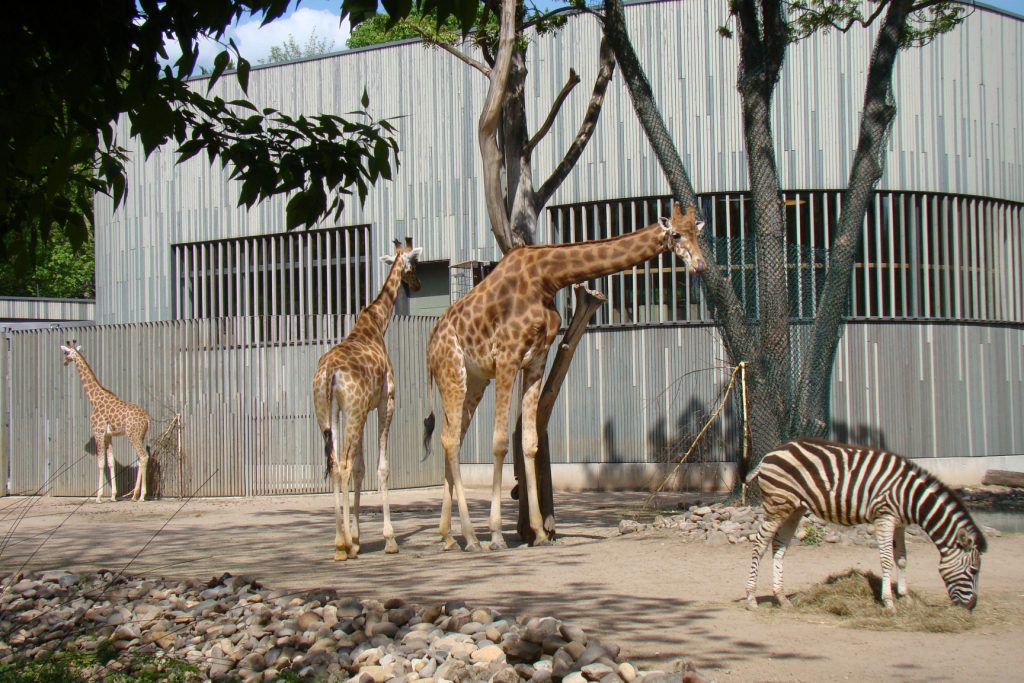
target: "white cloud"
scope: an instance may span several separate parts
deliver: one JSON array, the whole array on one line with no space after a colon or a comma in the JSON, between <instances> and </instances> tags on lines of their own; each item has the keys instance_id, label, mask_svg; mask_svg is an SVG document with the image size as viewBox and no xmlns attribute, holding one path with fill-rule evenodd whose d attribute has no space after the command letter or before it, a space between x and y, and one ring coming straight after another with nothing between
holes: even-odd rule
<instances>
[{"instance_id":1,"label":"white cloud","mask_svg":"<svg viewBox=\"0 0 1024 683\"><path fill-rule=\"evenodd\" d=\"M228 38L233 39L242 56L254 65L267 58L272 47L284 44L291 35L300 47L305 47L314 31L318 40L330 45L330 52L344 49L351 30L348 19L339 24L338 14L322 9L299 8L288 15L263 26L258 18L250 18L228 28L223 39L226 45ZM211 68L215 56L224 49L218 42L205 38L200 38L200 55L197 68ZM171 64L182 54L175 40L166 40L165 45Z\"/></svg>"}]
</instances>

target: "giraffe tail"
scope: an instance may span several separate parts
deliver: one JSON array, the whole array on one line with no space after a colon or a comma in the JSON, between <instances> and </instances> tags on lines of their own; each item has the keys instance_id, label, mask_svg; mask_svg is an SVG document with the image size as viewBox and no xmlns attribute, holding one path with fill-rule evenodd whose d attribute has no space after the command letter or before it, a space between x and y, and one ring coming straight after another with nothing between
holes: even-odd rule
<instances>
[{"instance_id":1,"label":"giraffe tail","mask_svg":"<svg viewBox=\"0 0 1024 683\"><path fill-rule=\"evenodd\" d=\"M333 464L332 452L333 448L333 429L335 425L334 417L337 413L334 402L335 398L334 388L335 384L335 375L332 374L329 390L330 401L329 405L328 424L327 428L323 430L322 434L324 439L325 465L324 479L326 480L330 478L332 472ZM343 415L339 414L339 427Z\"/></svg>"},{"instance_id":2,"label":"giraffe tail","mask_svg":"<svg viewBox=\"0 0 1024 683\"><path fill-rule=\"evenodd\" d=\"M434 378L432 373L428 369L428 383L429 401L431 408L431 412L424 420L424 435L423 439L424 455L420 462L425 460L430 456L432 449L432 437L435 427L434 398L434 393L433 389L434 383Z\"/></svg>"}]
</instances>

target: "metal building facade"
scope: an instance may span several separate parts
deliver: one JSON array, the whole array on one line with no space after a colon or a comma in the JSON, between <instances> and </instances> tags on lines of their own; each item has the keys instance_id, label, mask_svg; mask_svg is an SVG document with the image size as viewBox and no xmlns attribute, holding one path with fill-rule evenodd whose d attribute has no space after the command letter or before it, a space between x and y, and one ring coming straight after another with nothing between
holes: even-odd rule
<instances>
[{"instance_id":1,"label":"metal building facade","mask_svg":"<svg viewBox=\"0 0 1024 683\"><path fill-rule=\"evenodd\" d=\"M290 113L345 113L354 110L365 87L374 117L395 117L402 162L393 180L374 187L364 207L350 205L343 215L344 226L371 225L372 255L379 255L392 238L410 236L425 248L424 259L495 261L499 255L486 223L475 122L488 83L479 73L445 53L413 42L252 70L248 99ZM953 33L900 55L894 82L898 111L880 191L928 192L1024 203L1024 82L1024 20L978 7ZM165 146L147 159L136 149L131 159L128 200L116 213L102 196L97 200L97 322L161 321L173 317L172 245L284 233L284 200L269 200L248 211L236 207L237 188L224 171L197 157L177 167L173 150ZM659 103L699 193L744 192L747 180L735 79L737 43L719 37L716 28L726 22L726 4L667 1L627 5L628 26ZM844 188L857 135L858 117L873 31L818 35L791 47L774 102L774 125L781 182L788 191ZM666 183L637 121L620 76L615 75L594 137L572 174L552 199L551 206L668 194ZM536 175L543 178L574 137L596 68L600 31L593 16L573 16L560 34L538 38L529 50L528 116L535 126L542 118L573 67L583 79L534 156ZM228 99L243 96L231 78L224 78L214 91ZM549 235L542 218L541 239Z\"/></svg>"},{"instance_id":2,"label":"metal building facade","mask_svg":"<svg viewBox=\"0 0 1024 683\"><path fill-rule=\"evenodd\" d=\"M393 180L373 188L364 207L350 203L339 224L326 222L313 231L285 233L283 199L270 200L249 210L237 208L237 186L199 157L177 166L172 148L132 155L126 203L115 212L103 196L96 203L97 328L75 332L103 383L163 421L181 413L187 468L165 474L166 495L182 490L221 495L324 491L322 444L312 417L309 384L317 357L346 330L359 305L374 296L385 272L377 260L394 238L412 237L426 260L489 261L499 258L484 210L475 121L488 84L480 74L441 51L406 42L252 70L248 100L294 114L351 112L366 88L374 116L394 118L402 160ZM833 370L833 435L924 458L970 457L993 466L1024 457L1024 136L1024 20L978 7L953 33L900 55L894 84L898 113L888 146L885 172L864 233L865 261L855 270L854 303ZM609 298L582 342L551 421L550 436L556 464L583 466L581 485L604 485L611 471L636 466L647 477L669 462L711 409L728 375L726 355L698 291L668 258L598 282ZM716 33L726 19L726 4L691 1L632 3L626 8L629 31L715 232L743 246L745 224L720 206L741 204L747 181L736 81L737 46ZM806 320L813 312L824 247L815 230L827 231L849 173L873 30L819 35L791 47L774 102L777 155L785 196L812 212L795 234L794 317ZM56 493L86 494L95 487L95 463L86 453L88 405L71 371L59 375L61 331L12 332L6 356L13 391L10 404L14 491L30 491L52 478ZM603 215L630 210L653 220L668 190L620 78L615 75L592 142L541 218L537 237L556 242L609 236ZM561 33L536 39L529 51L528 117L533 125L543 119L572 67L582 80L534 157L537 178L546 176L575 135L595 71L600 31L593 17L573 16ZM396 319L388 338L400 385L392 441L393 487L440 483L439 451L421 460L421 419L429 411L423 355L432 318ZM461 459L469 470L489 468L494 395L488 391L467 436ZM695 460L713 469L738 451L738 418L732 403ZM376 486L373 419L366 432L367 486ZM214 91L227 99L243 96L229 76ZM131 463L128 446L115 439L119 463ZM309 304L322 277L326 297ZM728 262L741 279L750 264Z\"/></svg>"}]
</instances>

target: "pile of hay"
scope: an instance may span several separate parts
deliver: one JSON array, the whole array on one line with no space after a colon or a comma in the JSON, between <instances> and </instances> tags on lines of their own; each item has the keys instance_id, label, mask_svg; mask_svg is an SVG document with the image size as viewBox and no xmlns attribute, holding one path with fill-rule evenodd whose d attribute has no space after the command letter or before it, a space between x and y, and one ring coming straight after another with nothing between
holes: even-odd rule
<instances>
[{"instance_id":1,"label":"pile of hay","mask_svg":"<svg viewBox=\"0 0 1024 683\"><path fill-rule=\"evenodd\" d=\"M943 596L944 604L931 604L913 591L906 597L895 600L896 608L895 614L887 612L880 599L881 578L876 575L856 570L851 570L843 574L833 576L796 596L793 601L796 611L805 614L826 614L838 617L845 626L875 630L916 631L938 633L955 633L970 630L976 626L976 615L970 611L953 605Z\"/></svg>"}]
</instances>

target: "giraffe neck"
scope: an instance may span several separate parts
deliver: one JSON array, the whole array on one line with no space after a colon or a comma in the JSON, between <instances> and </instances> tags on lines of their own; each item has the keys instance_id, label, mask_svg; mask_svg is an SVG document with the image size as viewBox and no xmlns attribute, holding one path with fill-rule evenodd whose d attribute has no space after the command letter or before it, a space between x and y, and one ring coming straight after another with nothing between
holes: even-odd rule
<instances>
[{"instance_id":1,"label":"giraffe neck","mask_svg":"<svg viewBox=\"0 0 1024 683\"><path fill-rule=\"evenodd\" d=\"M619 272L654 257L666 250L663 228L657 223L629 234L614 238L538 248L538 274L548 285L556 290L577 283Z\"/></svg>"},{"instance_id":2,"label":"giraffe neck","mask_svg":"<svg viewBox=\"0 0 1024 683\"><path fill-rule=\"evenodd\" d=\"M401 285L401 267L398 259L396 258L377 298L360 313L356 326L362 324L371 325L383 335L386 331L391 319L394 307Z\"/></svg>"},{"instance_id":3,"label":"giraffe neck","mask_svg":"<svg viewBox=\"0 0 1024 683\"><path fill-rule=\"evenodd\" d=\"M107 389L101 385L85 358L79 354L74 360L84 390L88 399L92 402L96 396L105 393L109 393Z\"/></svg>"}]
</instances>

